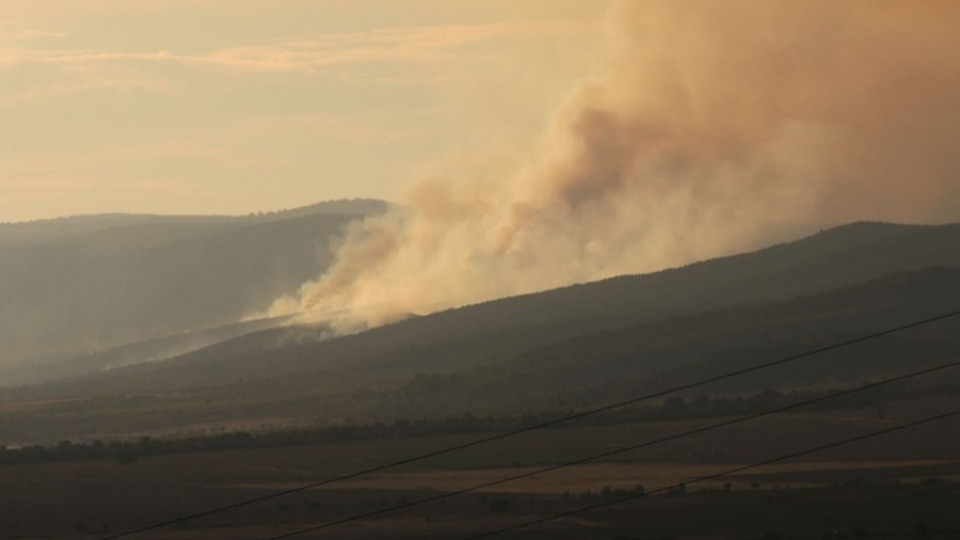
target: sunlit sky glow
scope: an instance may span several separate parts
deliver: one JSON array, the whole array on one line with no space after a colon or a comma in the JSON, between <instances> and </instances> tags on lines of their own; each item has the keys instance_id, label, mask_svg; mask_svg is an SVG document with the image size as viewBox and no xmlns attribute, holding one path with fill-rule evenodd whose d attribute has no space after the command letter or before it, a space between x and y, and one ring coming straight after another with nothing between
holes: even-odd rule
<instances>
[{"instance_id":1,"label":"sunlit sky glow","mask_svg":"<svg viewBox=\"0 0 960 540\"><path fill-rule=\"evenodd\" d=\"M360 197L394 198L410 178L429 173L452 156L474 156L523 143L541 128L587 68L597 36L597 24L609 2L565 0L9 0L0 6L0 222L105 212L186 213L242 213L293 207L330 199Z\"/></svg>"}]
</instances>

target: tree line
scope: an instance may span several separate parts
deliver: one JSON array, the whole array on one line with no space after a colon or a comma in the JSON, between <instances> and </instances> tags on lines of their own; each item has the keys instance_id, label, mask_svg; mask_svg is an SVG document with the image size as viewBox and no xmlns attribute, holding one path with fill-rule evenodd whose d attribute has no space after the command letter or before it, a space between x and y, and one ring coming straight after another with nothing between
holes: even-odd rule
<instances>
[{"instance_id":1,"label":"tree line","mask_svg":"<svg viewBox=\"0 0 960 540\"><path fill-rule=\"evenodd\" d=\"M398 419L391 422L380 421L354 424L246 431L239 430L212 435L161 438L147 436L134 440L61 441L56 444L9 447L0 445L0 466L74 460L112 459L122 464L134 464L139 458L169 454L265 448L314 444L489 432L505 432L557 420L577 411L555 411L520 415L479 416L469 412L456 416L433 420ZM581 418L552 427L556 429L578 425L594 425L744 415L770 410L798 403L831 393L827 391L797 391L783 392L766 390L750 396L675 396L654 404L627 407ZM862 395L856 394L819 403L814 408L821 409L870 406L880 417L885 414L884 408L876 403L914 393L915 389L893 386Z\"/></svg>"}]
</instances>

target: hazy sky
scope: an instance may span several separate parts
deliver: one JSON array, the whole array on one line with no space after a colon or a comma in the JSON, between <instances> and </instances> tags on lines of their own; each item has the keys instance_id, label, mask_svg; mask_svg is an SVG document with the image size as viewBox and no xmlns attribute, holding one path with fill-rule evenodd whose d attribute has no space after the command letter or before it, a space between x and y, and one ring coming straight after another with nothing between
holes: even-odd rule
<instances>
[{"instance_id":1,"label":"hazy sky","mask_svg":"<svg viewBox=\"0 0 960 540\"><path fill-rule=\"evenodd\" d=\"M292 207L328 199L362 196L392 198L411 178L431 173L452 156L477 155L518 144L542 128L589 64L606 1L547 0L1 0L0 17L0 222L110 211L169 213L236 213Z\"/></svg>"}]
</instances>

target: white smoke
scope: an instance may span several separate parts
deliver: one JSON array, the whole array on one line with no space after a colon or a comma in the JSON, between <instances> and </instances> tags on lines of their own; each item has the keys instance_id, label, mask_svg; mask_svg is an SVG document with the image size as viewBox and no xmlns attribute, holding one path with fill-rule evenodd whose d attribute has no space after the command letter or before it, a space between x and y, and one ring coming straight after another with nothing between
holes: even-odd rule
<instances>
[{"instance_id":1,"label":"white smoke","mask_svg":"<svg viewBox=\"0 0 960 540\"><path fill-rule=\"evenodd\" d=\"M622 2L609 13L607 54L597 73L585 81L553 119L550 128L511 174L454 182L434 178L414 182L404 211L366 220L348 230L333 268L301 289L299 297L278 300L272 311L322 313L345 309L356 315L341 330L385 323L405 315L627 273L651 271L757 246L790 227L864 219L924 221L956 217L960 188L960 31L960 1L826 0L665 0Z\"/></svg>"}]
</instances>

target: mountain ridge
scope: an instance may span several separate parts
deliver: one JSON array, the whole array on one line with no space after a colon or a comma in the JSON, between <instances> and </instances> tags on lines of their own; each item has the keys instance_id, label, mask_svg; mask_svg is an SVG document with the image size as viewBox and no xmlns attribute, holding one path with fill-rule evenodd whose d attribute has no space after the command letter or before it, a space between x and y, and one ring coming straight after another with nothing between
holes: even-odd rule
<instances>
[{"instance_id":1,"label":"mountain ridge","mask_svg":"<svg viewBox=\"0 0 960 540\"><path fill-rule=\"evenodd\" d=\"M447 371L476 363L489 363L550 342L557 336L587 334L720 307L782 300L852 285L891 273L934 266L960 267L960 225L923 226L861 223L838 227L800 240L755 251L639 276L625 276L528 295L507 298L432 314L332 340L300 342L284 349L274 345L289 329L262 330L258 334L266 345L256 346L256 339L245 337L249 353L217 355L218 347L231 347L220 343L155 365L131 368L130 374L140 369L165 390L218 385L218 368L248 379L320 369L330 365L347 366L342 369L389 372L415 355L421 370ZM204 373L180 384L165 385L163 371L189 373L194 369ZM260 365L262 355L270 353L269 370Z\"/></svg>"}]
</instances>

